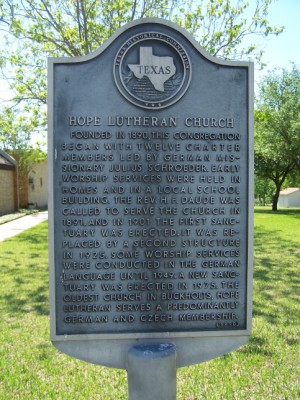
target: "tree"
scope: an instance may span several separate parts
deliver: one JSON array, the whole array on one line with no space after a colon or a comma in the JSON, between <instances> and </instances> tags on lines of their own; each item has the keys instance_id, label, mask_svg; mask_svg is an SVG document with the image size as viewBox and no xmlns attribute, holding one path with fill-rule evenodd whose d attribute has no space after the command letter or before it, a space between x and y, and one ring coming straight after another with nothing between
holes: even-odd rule
<instances>
[{"instance_id":1,"label":"tree","mask_svg":"<svg viewBox=\"0 0 300 400\"><path fill-rule=\"evenodd\" d=\"M257 176L255 178L255 199L258 204L264 206L271 201L273 190L273 185L271 181L269 179L265 178L261 178Z\"/></svg>"},{"instance_id":2,"label":"tree","mask_svg":"<svg viewBox=\"0 0 300 400\"><path fill-rule=\"evenodd\" d=\"M33 170L34 164L45 159L46 155L42 150L42 143L36 143L34 147L31 143L32 133L38 125L42 125L42 124L37 115L26 114L26 112L21 113L17 110L7 107L2 112L0 115L0 148L2 148L16 160L17 164L17 170L19 186L19 192L23 192L24 188L27 190L28 173ZM38 109L35 110L38 114Z\"/></svg>"},{"instance_id":3,"label":"tree","mask_svg":"<svg viewBox=\"0 0 300 400\"><path fill-rule=\"evenodd\" d=\"M298 169L295 169L295 170L291 172L287 178L285 187L300 187L300 174Z\"/></svg>"},{"instance_id":4,"label":"tree","mask_svg":"<svg viewBox=\"0 0 300 400\"><path fill-rule=\"evenodd\" d=\"M5 40L0 57L3 77L9 80L11 87L15 91L14 104L40 105L46 102L46 60L48 56L78 56L90 53L102 44L117 28L130 21L146 17L159 17L172 20L188 30L210 54L224 58L251 58L260 62L262 53L248 38L258 35L265 37L272 34L278 35L284 28L275 28L269 24L267 17L272 0L257 0L251 7L246 0L188 0L184 1L174 0L25 0L21 1L3 0L0 4L0 30L5 32ZM249 19L245 18L247 13L251 13Z\"/></svg>"},{"instance_id":5,"label":"tree","mask_svg":"<svg viewBox=\"0 0 300 400\"><path fill-rule=\"evenodd\" d=\"M271 71L263 80L260 85L260 93L257 102L257 109L255 115L256 124L255 135L255 172L259 177L271 179L275 186L275 190L272 203L272 210L276 212L280 191L287 178L296 172L300 170L300 68L293 64L291 70L284 69Z\"/></svg>"}]
</instances>

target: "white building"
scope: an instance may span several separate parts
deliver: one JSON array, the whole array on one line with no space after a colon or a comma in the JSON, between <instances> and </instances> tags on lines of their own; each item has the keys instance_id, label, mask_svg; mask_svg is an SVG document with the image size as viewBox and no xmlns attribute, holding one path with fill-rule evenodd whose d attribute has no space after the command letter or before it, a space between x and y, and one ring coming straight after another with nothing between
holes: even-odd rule
<instances>
[{"instance_id":1,"label":"white building","mask_svg":"<svg viewBox=\"0 0 300 400\"><path fill-rule=\"evenodd\" d=\"M281 207L300 207L300 188L287 188L280 192L280 194L278 202L278 206Z\"/></svg>"},{"instance_id":2,"label":"white building","mask_svg":"<svg viewBox=\"0 0 300 400\"><path fill-rule=\"evenodd\" d=\"M29 174L28 179L28 203L34 207L40 208L43 207L47 207L48 203L48 192L47 187L48 189L47 168L47 159L42 162L38 163L33 166L32 170Z\"/></svg>"}]
</instances>

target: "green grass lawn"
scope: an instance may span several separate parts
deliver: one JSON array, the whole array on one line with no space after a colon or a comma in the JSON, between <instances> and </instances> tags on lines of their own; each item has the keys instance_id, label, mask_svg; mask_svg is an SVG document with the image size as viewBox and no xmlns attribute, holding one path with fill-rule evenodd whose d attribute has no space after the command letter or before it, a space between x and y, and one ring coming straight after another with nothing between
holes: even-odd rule
<instances>
[{"instance_id":1,"label":"green grass lawn","mask_svg":"<svg viewBox=\"0 0 300 400\"><path fill-rule=\"evenodd\" d=\"M224 400L241 399L278 400L282 399L291 400L300 398L300 249L300 210L280 211L276 213L262 209L256 209L255 218L255 257L253 331L251 339L247 345L227 355L203 364L179 369L177 373L177 400ZM48 269L47 252L47 223L43 223L13 238L0 243L0 278L1 282L0 311L0 399L85 400L99 399L104 400L127 399L127 383L126 372L119 370L96 366L69 357L57 351L52 345L49 339Z\"/></svg>"}]
</instances>

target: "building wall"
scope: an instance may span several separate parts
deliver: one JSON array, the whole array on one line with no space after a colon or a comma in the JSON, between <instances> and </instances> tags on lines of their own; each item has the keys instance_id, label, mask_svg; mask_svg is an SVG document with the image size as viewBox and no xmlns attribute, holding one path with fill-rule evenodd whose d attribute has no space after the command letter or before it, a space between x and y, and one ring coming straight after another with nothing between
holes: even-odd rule
<instances>
[{"instance_id":1,"label":"building wall","mask_svg":"<svg viewBox=\"0 0 300 400\"><path fill-rule=\"evenodd\" d=\"M0 204L0 215L2 215L16 211L19 207L17 185L17 164L15 160L10 156L2 150L0 149Z\"/></svg>"},{"instance_id":2,"label":"building wall","mask_svg":"<svg viewBox=\"0 0 300 400\"><path fill-rule=\"evenodd\" d=\"M287 195L280 195L278 202L278 206L281 207L300 207L300 190L299 190L297 191L296 191Z\"/></svg>"},{"instance_id":3,"label":"building wall","mask_svg":"<svg viewBox=\"0 0 300 400\"><path fill-rule=\"evenodd\" d=\"M48 190L47 167L47 159L45 161L35 164L32 170L28 176L28 203L31 204L39 208L47 206L48 202Z\"/></svg>"},{"instance_id":4,"label":"building wall","mask_svg":"<svg viewBox=\"0 0 300 400\"><path fill-rule=\"evenodd\" d=\"M48 190L47 167L47 160L40 163L35 164L29 174L18 172L16 165L16 161L6 153L0 149L0 215L2 215L13 212L20 208L27 208L31 204L38 208L48 207Z\"/></svg>"},{"instance_id":5,"label":"building wall","mask_svg":"<svg viewBox=\"0 0 300 400\"><path fill-rule=\"evenodd\" d=\"M298 191L293 193L288 196L288 207L300 207L300 191Z\"/></svg>"},{"instance_id":6,"label":"building wall","mask_svg":"<svg viewBox=\"0 0 300 400\"><path fill-rule=\"evenodd\" d=\"M15 174L16 176L15 170L0 169L0 180L1 184L0 199L0 215L2 215L13 212L15 211L17 206L15 197Z\"/></svg>"},{"instance_id":7,"label":"building wall","mask_svg":"<svg viewBox=\"0 0 300 400\"><path fill-rule=\"evenodd\" d=\"M27 208L28 206L28 178L27 174L25 174L19 173L18 180L19 200L19 207L22 208Z\"/></svg>"},{"instance_id":8,"label":"building wall","mask_svg":"<svg viewBox=\"0 0 300 400\"><path fill-rule=\"evenodd\" d=\"M281 207L288 207L288 196L286 195L280 195L278 201L278 206Z\"/></svg>"}]
</instances>

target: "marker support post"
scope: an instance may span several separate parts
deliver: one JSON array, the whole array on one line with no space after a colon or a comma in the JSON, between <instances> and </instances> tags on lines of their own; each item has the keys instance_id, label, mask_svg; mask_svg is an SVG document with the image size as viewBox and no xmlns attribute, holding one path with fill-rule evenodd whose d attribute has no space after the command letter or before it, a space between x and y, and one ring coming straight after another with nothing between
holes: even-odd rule
<instances>
[{"instance_id":1,"label":"marker support post","mask_svg":"<svg viewBox=\"0 0 300 400\"><path fill-rule=\"evenodd\" d=\"M163 344L143 344L134 346L129 349L127 361L128 385L128 400L176 400L176 349L174 345L169 343Z\"/></svg>"}]
</instances>

